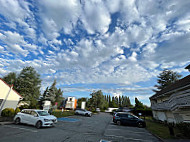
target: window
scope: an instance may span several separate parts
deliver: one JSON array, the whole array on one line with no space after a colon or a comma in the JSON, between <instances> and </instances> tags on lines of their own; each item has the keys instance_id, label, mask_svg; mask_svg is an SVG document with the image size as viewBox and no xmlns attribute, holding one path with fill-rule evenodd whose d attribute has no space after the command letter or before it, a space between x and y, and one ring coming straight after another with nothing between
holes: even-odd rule
<instances>
[{"instance_id":1,"label":"window","mask_svg":"<svg viewBox=\"0 0 190 142\"><path fill-rule=\"evenodd\" d=\"M37 113L35 111L31 111L31 115L36 116L37 116Z\"/></svg>"}]
</instances>

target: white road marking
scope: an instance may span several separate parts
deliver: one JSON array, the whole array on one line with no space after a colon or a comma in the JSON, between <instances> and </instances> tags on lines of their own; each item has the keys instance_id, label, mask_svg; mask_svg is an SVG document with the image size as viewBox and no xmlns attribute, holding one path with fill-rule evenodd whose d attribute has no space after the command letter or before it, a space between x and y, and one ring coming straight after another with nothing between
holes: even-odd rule
<instances>
[{"instance_id":1,"label":"white road marking","mask_svg":"<svg viewBox=\"0 0 190 142\"><path fill-rule=\"evenodd\" d=\"M145 142L146 141L147 142L147 140L140 139L128 138L127 138L123 136L109 135L105 135L103 136L110 137L115 137L122 138L126 140L131 140Z\"/></svg>"},{"instance_id":2,"label":"white road marking","mask_svg":"<svg viewBox=\"0 0 190 142\"><path fill-rule=\"evenodd\" d=\"M152 135L150 133L144 132L137 132L131 131L127 131L125 132L134 133L138 133L136 134L140 133L138 134L143 134L143 133L148 135ZM113 131L111 130L115 131L113 130L119 130L120 131L122 129L106 129L109 131Z\"/></svg>"},{"instance_id":3,"label":"white road marking","mask_svg":"<svg viewBox=\"0 0 190 142\"><path fill-rule=\"evenodd\" d=\"M5 125L3 126L5 127L17 129L26 130L32 132L38 132L38 131L25 128L19 127L17 127Z\"/></svg>"}]
</instances>

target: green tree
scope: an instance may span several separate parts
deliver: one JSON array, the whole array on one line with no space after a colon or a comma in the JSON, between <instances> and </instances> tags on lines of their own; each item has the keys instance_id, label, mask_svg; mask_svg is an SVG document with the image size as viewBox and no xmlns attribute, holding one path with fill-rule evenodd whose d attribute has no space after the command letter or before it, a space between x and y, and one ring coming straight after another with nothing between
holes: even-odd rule
<instances>
[{"instance_id":1,"label":"green tree","mask_svg":"<svg viewBox=\"0 0 190 142\"><path fill-rule=\"evenodd\" d=\"M81 105L83 101L86 102L87 102L87 98L81 97L83 98L79 98L77 101L77 108L81 108Z\"/></svg>"},{"instance_id":2,"label":"green tree","mask_svg":"<svg viewBox=\"0 0 190 142\"><path fill-rule=\"evenodd\" d=\"M13 88L16 89L17 76L15 72L12 72L3 77L3 79L7 84L12 85L13 85Z\"/></svg>"},{"instance_id":3,"label":"green tree","mask_svg":"<svg viewBox=\"0 0 190 142\"><path fill-rule=\"evenodd\" d=\"M162 71L157 77L158 77L157 82L159 84L155 85L156 89L152 91L156 92L160 91L165 88L169 85L173 84L175 82L181 78L182 76L176 72L171 71L171 70L166 69Z\"/></svg>"},{"instance_id":4,"label":"green tree","mask_svg":"<svg viewBox=\"0 0 190 142\"><path fill-rule=\"evenodd\" d=\"M16 89L18 92L19 93L24 97L24 100L29 101L31 102L34 107L35 105L35 104L39 98L40 94L41 81L40 76L35 70L33 67L27 67L23 68L17 79L16 88Z\"/></svg>"},{"instance_id":5,"label":"green tree","mask_svg":"<svg viewBox=\"0 0 190 142\"><path fill-rule=\"evenodd\" d=\"M145 108L142 102L140 102L136 97L135 100L135 109L144 109Z\"/></svg>"}]
</instances>

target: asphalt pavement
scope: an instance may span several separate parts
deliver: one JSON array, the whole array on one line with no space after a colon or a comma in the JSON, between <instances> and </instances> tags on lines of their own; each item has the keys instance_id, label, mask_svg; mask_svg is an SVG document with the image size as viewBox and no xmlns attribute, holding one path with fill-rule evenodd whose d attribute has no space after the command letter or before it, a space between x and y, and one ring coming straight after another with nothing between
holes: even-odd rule
<instances>
[{"instance_id":1,"label":"asphalt pavement","mask_svg":"<svg viewBox=\"0 0 190 142\"><path fill-rule=\"evenodd\" d=\"M0 125L0 142L97 142L101 141L124 142L159 142L159 140L151 134L144 128L140 128L127 126L119 126L112 123L112 115L104 113L100 113L92 116L92 117L77 116L73 116L62 119L52 128L46 128L36 129L35 127L27 125L16 125L12 124L6 125Z\"/></svg>"}]
</instances>

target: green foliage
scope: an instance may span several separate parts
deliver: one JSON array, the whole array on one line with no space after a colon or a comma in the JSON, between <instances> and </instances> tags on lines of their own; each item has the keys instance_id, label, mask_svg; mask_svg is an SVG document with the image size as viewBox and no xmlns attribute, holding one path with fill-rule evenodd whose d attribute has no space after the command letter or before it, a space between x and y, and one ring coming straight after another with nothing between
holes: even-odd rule
<instances>
[{"instance_id":1,"label":"green foliage","mask_svg":"<svg viewBox=\"0 0 190 142\"><path fill-rule=\"evenodd\" d=\"M15 110L15 116L19 111L20 113L20 109L17 107Z\"/></svg>"},{"instance_id":2,"label":"green foliage","mask_svg":"<svg viewBox=\"0 0 190 142\"><path fill-rule=\"evenodd\" d=\"M1 116L6 117L13 117L15 114L15 110L12 108L6 108L2 110L1 115Z\"/></svg>"},{"instance_id":3,"label":"green foliage","mask_svg":"<svg viewBox=\"0 0 190 142\"><path fill-rule=\"evenodd\" d=\"M184 122L176 124L176 126L183 135L189 138L190 138L190 134L189 136L190 132L190 123L185 123Z\"/></svg>"},{"instance_id":4,"label":"green foliage","mask_svg":"<svg viewBox=\"0 0 190 142\"><path fill-rule=\"evenodd\" d=\"M12 85L13 85L13 88L16 89L16 85L17 79L16 73L12 72L3 77L3 79L7 84Z\"/></svg>"},{"instance_id":5,"label":"green foliage","mask_svg":"<svg viewBox=\"0 0 190 142\"><path fill-rule=\"evenodd\" d=\"M63 91L59 88L58 90L56 87L56 80L54 80L54 81L50 87L47 87L43 94L40 98L40 104L43 105L43 102L47 100L47 101L51 101L52 105L56 104L54 103L57 102L59 107L63 99L62 94L63 96Z\"/></svg>"},{"instance_id":6,"label":"green foliage","mask_svg":"<svg viewBox=\"0 0 190 142\"><path fill-rule=\"evenodd\" d=\"M144 103L141 103L136 97L135 99L135 109L144 109L145 108L143 104Z\"/></svg>"},{"instance_id":7,"label":"green foliage","mask_svg":"<svg viewBox=\"0 0 190 142\"><path fill-rule=\"evenodd\" d=\"M63 111L63 112L60 110L56 110L52 112L52 115L56 116L58 118L69 116L70 116L74 115L74 111Z\"/></svg>"},{"instance_id":8,"label":"green foliage","mask_svg":"<svg viewBox=\"0 0 190 142\"><path fill-rule=\"evenodd\" d=\"M39 98L40 94L41 81L40 76L35 70L33 67L27 67L23 68L23 69L19 75L17 79L16 89L18 92L19 93L24 97L24 100L31 101L34 99L37 100ZM34 102L33 100L32 104Z\"/></svg>"},{"instance_id":9,"label":"green foliage","mask_svg":"<svg viewBox=\"0 0 190 142\"><path fill-rule=\"evenodd\" d=\"M29 106L25 104L26 105L22 105L18 108L21 110L24 109L28 109L29 107Z\"/></svg>"},{"instance_id":10,"label":"green foliage","mask_svg":"<svg viewBox=\"0 0 190 142\"><path fill-rule=\"evenodd\" d=\"M172 70L164 69L166 70L162 70L164 71L160 73L157 77L158 77L157 82L159 84L154 86L158 89L154 90L153 91L157 92L163 89L172 84L181 78L182 75L181 75L176 72L170 71Z\"/></svg>"},{"instance_id":11,"label":"green foliage","mask_svg":"<svg viewBox=\"0 0 190 142\"><path fill-rule=\"evenodd\" d=\"M79 98L77 101L77 108L81 108L82 101L83 102L87 102L87 98L81 97L83 98Z\"/></svg>"},{"instance_id":12,"label":"green foliage","mask_svg":"<svg viewBox=\"0 0 190 142\"><path fill-rule=\"evenodd\" d=\"M100 110L106 109L108 106L108 102L106 101L104 96L101 90L100 90L96 92L93 92L91 95L90 93L91 97L88 101L88 103L87 103L89 108L92 110L93 109L100 108Z\"/></svg>"}]
</instances>

